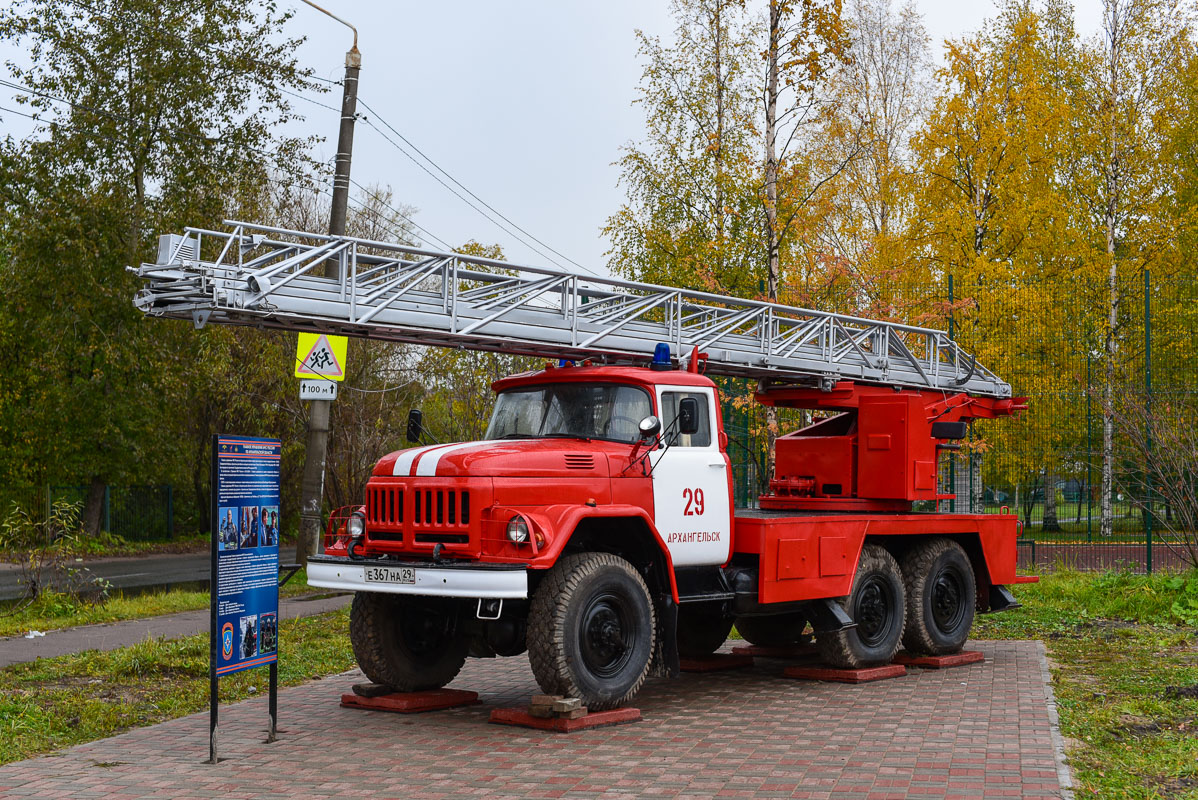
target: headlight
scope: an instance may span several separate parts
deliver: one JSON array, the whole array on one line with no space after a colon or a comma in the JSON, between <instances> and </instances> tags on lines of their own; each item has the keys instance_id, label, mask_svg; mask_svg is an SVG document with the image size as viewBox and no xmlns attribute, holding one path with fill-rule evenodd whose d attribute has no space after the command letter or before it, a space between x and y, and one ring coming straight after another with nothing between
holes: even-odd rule
<instances>
[{"instance_id":1,"label":"headlight","mask_svg":"<svg viewBox=\"0 0 1198 800\"><path fill-rule=\"evenodd\" d=\"M346 531L350 538L354 539L358 539L364 536L365 530L365 520L360 512L356 512L348 518L346 525Z\"/></svg>"},{"instance_id":2,"label":"headlight","mask_svg":"<svg viewBox=\"0 0 1198 800\"><path fill-rule=\"evenodd\" d=\"M509 522L506 530L507 538L512 542L518 544L524 544L529 542L529 526L522 516L515 516Z\"/></svg>"}]
</instances>

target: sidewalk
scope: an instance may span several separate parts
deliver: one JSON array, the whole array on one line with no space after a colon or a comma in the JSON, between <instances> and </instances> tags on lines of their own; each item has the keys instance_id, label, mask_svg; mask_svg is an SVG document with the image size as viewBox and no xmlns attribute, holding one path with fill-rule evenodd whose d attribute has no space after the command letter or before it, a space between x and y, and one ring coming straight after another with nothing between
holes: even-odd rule
<instances>
[{"instance_id":1,"label":"sidewalk","mask_svg":"<svg viewBox=\"0 0 1198 800\"><path fill-rule=\"evenodd\" d=\"M136 644L149 638L175 639L206 632L209 626L210 612L206 609L111 623L82 626L47 632L46 636L32 639L20 637L0 638L0 668L41 658L50 658L91 650L111 650ZM282 619L312 616L341 608L349 604L353 595L344 594L332 596L280 598L279 614Z\"/></svg>"},{"instance_id":2,"label":"sidewalk","mask_svg":"<svg viewBox=\"0 0 1198 800\"><path fill-rule=\"evenodd\" d=\"M0 798L147 798L213 798L255 800L350 798L577 798L805 798L825 800L942 800L1071 798L1042 643L1034 641L969 643L986 654L986 662L942 671L914 670L905 677L854 686L789 680L781 677L782 662L760 658L754 667L734 672L685 674L676 680L650 679L636 701L645 721L565 735L487 724L491 708L523 705L538 690L526 658L470 659L453 687L480 692L480 705L409 715L339 708L339 696L363 678L357 670L281 691L278 704L280 741L265 745L266 698L259 697L221 708L218 765L205 764L209 720L204 712L0 768Z\"/></svg>"}]
</instances>

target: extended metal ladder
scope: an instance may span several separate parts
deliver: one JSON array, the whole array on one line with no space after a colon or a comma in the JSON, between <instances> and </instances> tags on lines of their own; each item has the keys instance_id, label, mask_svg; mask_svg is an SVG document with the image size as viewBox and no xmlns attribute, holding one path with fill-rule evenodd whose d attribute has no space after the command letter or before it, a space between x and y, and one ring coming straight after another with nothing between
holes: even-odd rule
<instances>
[{"instance_id":1,"label":"extended metal ladder","mask_svg":"<svg viewBox=\"0 0 1198 800\"><path fill-rule=\"evenodd\" d=\"M683 357L695 347L708 356L707 373L824 386L846 380L1009 398L1011 387L964 352L943 331L611 278L588 277L557 270L344 236L331 236L230 221L228 232L188 228L183 235L165 235L160 240L157 263L129 269L147 281L133 302L148 315L192 319L198 327L211 321L553 358L590 359L607 363L644 363L661 341ZM319 275L330 262L339 265L340 280Z\"/></svg>"}]
</instances>

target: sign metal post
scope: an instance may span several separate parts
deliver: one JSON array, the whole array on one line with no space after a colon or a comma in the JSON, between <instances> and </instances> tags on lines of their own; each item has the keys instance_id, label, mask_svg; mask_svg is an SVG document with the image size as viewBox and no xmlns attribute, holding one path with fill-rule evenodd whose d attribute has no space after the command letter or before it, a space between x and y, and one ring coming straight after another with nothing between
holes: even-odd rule
<instances>
[{"instance_id":1,"label":"sign metal post","mask_svg":"<svg viewBox=\"0 0 1198 800\"><path fill-rule=\"evenodd\" d=\"M218 627L218 601L217 596L219 559L218 554L218 531L219 527L217 498L218 474L217 456L219 436L214 434L212 442L212 451L210 477L210 520L212 528L210 547L210 664L209 672L210 696L209 764L218 764L217 744L218 706L219 706L217 664L219 648Z\"/></svg>"}]
</instances>

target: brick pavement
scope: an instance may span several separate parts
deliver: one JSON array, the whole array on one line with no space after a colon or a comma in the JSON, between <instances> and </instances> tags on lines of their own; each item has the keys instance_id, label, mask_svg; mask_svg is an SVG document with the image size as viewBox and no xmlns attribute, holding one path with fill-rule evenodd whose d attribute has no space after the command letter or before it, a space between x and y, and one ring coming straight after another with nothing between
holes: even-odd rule
<instances>
[{"instance_id":1,"label":"brick pavement","mask_svg":"<svg viewBox=\"0 0 1198 800\"><path fill-rule=\"evenodd\" d=\"M975 642L987 655L984 663L940 671L913 670L907 677L856 686L790 680L781 677L782 662L760 659L753 669L684 675L674 680L652 680L637 698L645 722L563 735L486 724L491 707L524 704L537 689L525 657L471 662L452 686L479 691L483 704L414 716L338 708L338 698L362 675L351 672L284 691L279 699L281 742L264 745L265 697L222 708L221 765L206 765L207 714L190 716L0 769L0 798L298 798L365 797L424 798L582 798L615 797L692 798L833 798L837 800L1068 797L1056 757L1060 747L1041 642Z\"/></svg>"}]
</instances>

